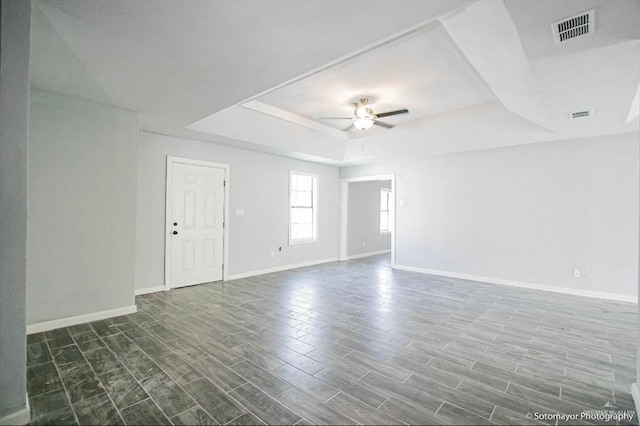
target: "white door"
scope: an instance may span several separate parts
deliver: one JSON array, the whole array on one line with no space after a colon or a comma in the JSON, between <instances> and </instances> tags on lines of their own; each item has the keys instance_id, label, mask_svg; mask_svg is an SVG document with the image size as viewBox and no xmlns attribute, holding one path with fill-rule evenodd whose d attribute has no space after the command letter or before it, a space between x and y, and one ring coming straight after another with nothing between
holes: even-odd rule
<instances>
[{"instance_id":1,"label":"white door","mask_svg":"<svg viewBox=\"0 0 640 426\"><path fill-rule=\"evenodd\" d=\"M170 278L171 288L222 280L223 276L223 258L225 169L198 165L174 163L172 167L172 195L169 221L170 237Z\"/></svg>"}]
</instances>

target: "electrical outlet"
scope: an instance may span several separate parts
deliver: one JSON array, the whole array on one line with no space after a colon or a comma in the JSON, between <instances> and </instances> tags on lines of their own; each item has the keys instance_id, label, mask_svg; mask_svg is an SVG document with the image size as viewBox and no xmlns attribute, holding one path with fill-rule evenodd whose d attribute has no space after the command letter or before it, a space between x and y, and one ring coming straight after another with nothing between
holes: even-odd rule
<instances>
[{"instance_id":1,"label":"electrical outlet","mask_svg":"<svg viewBox=\"0 0 640 426\"><path fill-rule=\"evenodd\" d=\"M365 247L365 241L362 241L362 247Z\"/></svg>"},{"instance_id":2,"label":"electrical outlet","mask_svg":"<svg viewBox=\"0 0 640 426\"><path fill-rule=\"evenodd\" d=\"M275 252L271 252L271 257L274 258L275 256Z\"/></svg>"},{"instance_id":3,"label":"electrical outlet","mask_svg":"<svg viewBox=\"0 0 640 426\"><path fill-rule=\"evenodd\" d=\"M576 278L580 278L581 276L581 271L578 269L573 269L573 277Z\"/></svg>"}]
</instances>

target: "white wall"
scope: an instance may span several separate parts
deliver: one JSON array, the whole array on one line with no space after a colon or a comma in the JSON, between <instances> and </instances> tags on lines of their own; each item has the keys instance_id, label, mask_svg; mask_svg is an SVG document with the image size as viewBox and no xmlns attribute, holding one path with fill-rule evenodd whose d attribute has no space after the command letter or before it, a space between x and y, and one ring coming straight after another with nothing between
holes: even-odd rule
<instances>
[{"instance_id":1,"label":"white wall","mask_svg":"<svg viewBox=\"0 0 640 426\"><path fill-rule=\"evenodd\" d=\"M17 424L29 422L29 412L26 408L26 316L25 310L26 284L27 186L27 168L29 141L28 123L29 99L31 2L19 0L3 0L0 4L0 213L0 405L0 424Z\"/></svg>"},{"instance_id":2,"label":"white wall","mask_svg":"<svg viewBox=\"0 0 640 426\"><path fill-rule=\"evenodd\" d=\"M341 169L341 178L396 172L396 264L405 266L541 285L608 293L635 297L637 293L638 223L638 132L627 134L525 145L492 150L446 155L421 160ZM573 268L582 270L582 278L572 278Z\"/></svg>"},{"instance_id":3,"label":"white wall","mask_svg":"<svg viewBox=\"0 0 640 426\"><path fill-rule=\"evenodd\" d=\"M302 263L337 258L337 208L338 168L204 142L141 132L138 148L138 186L136 260L136 289L164 286L164 269L166 156L173 156L230 164L230 180L228 186L230 192L229 245L229 274L231 275ZM319 186L318 243L288 246L288 182L290 170L319 173ZM235 216L235 208L244 208L245 216ZM276 252L275 258L270 257L272 250Z\"/></svg>"},{"instance_id":4,"label":"white wall","mask_svg":"<svg viewBox=\"0 0 640 426\"><path fill-rule=\"evenodd\" d=\"M380 211L380 189L385 188L391 190L391 180L381 181L349 182L348 186L348 204L347 251L347 256L355 256L375 252L383 251L391 249L391 235L387 234L381 235L379 231Z\"/></svg>"},{"instance_id":5,"label":"white wall","mask_svg":"<svg viewBox=\"0 0 640 426\"><path fill-rule=\"evenodd\" d=\"M637 353L636 357L637 359L636 366L637 364L636 373L636 382L632 384L632 395L634 400L636 411L640 411L640 394L638 388L638 383L640 383L640 303L638 303L637 320L637 339L636 343L637 347ZM640 248L639 246L638 261L637 265L638 271L638 279L637 283L638 287L638 293L640 296ZM640 226L638 230L639 240L640 245ZM639 185L639 189L636 193L640 193L640 182ZM640 179L640 173L637 178ZM637 301L640 302L640 297ZM640 162L640 155L639 160ZM639 220L640 222L640 215Z\"/></svg>"},{"instance_id":6,"label":"white wall","mask_svg":"<svg viewBox=\"0 0 640 426\"><path fill-rule=\"evenodd\" d=\"M640 383L640 297L638 300L638 309L636 313L637 318L636 322L637 326L636 343L637 350L636 351L636 382L631 385L631 394L636 407L636 412L640 411L640 394L638 391L638 383ZM637 266L638 270L638 293L640 296L640 246L638 252L638 262ZM638 235L639 245L640 243L640 226L637 233ZM640 196L640 181L638 185L639 189L635 192ZM639 211L638 221L640 221L640 213ZM640 173L637 178L640 179Z\"/></svg>"},{"instance_id":7,"label":"white wall","mask_svg":"<svg viewBox=\"0 0 640 426\"><path fill-rule=\"evenodd\" d=\"M27 323L31 324L130 306L134 305L134 262L136 191L136 145L138 134L137 114L128 111L41 91L33 90L32 96L30 127L31 139L29 160L27 306Z\"/></svg>"}]
</instances>

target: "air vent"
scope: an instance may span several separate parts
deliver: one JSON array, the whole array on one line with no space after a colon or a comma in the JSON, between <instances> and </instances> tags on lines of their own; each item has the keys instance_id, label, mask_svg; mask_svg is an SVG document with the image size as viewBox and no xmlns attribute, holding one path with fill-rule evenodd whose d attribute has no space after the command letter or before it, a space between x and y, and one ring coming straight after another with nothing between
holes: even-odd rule
<instances>
[{"instance_id":1,"label":"air vent","mask_svg":"<svg viewBox=\"0 0 640 426\"><path fill-rule=\"evenodd\" d=\"M595 16L593 8L592 10L570 17L552 24L553 33L556 44L564 42L570 39L585 35L594 32Z\"/></svg>"},{"instance_id":2,"label":"air vent","mask_svg":"<svg viewBox=\"0 0 640 426\"><path fill-rule=\"evenodd\" d=\"M584 118L589 117L593 114L593 110L586 110L582 111L578 111L570 113L569 114L569 118L572 119Z\"/></svg>"}]
</instances>

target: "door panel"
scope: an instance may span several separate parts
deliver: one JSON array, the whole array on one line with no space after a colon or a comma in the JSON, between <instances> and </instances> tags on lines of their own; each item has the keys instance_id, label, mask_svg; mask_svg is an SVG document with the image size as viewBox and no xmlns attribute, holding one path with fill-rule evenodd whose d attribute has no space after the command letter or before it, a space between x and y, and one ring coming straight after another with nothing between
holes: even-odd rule
<instances>
[{"instance_id":1,"label":"door panel","mask_svg":"<svg viewBox=\"0 0 640 426\"><path fill-rule=\"evenodd\" d=\"M223 278L223 246L224 190L225 170L221 168L176 163L172 165L172 193L170 225L171 230L170 279L172 288L220 280Z\"/></svg>"},{"instance_id":2,"label":"door panel","mask_svg":"<svg viewBox=\"0 0 640 426\"><path fill-rule=\"evenodd\" d=\"M183 240L182 243L183 256L182 263L182 272L193 271L195 266L195 240Z\"/></svg>"},{"instance_id":3,"label":"door panel","mask_svg":"<svg viewBox=\"0 0 640 426\"><path fill-rule=\"evenodd\" d=\"M196 195L195 191L183 191L184 197L182 217L183 227L186 229L194 229L195 225L196 217Z\"/></svg>"},{"instance_id":4,"label":"door panel","mask_svg":"<svg viewBox=\"0 0 640 426\"><path fill-rule=\"evenodd\" d=\"M214 228L216 221L216 194L212 192L207 192L205 195L204 223L204 228Z\"/></svg>"},{"instance_id":5,"label":"door panel","mask_svg":"<svg viewBox=\"0 0 640 426\"><path fill-rule=\"evenodd\" d=\"M211 269L215 267L216 260L215 243L215 239L207 239L203 241L204 251L203 249L204 257L204 269Z\"/></svg>"}]
</instances>

